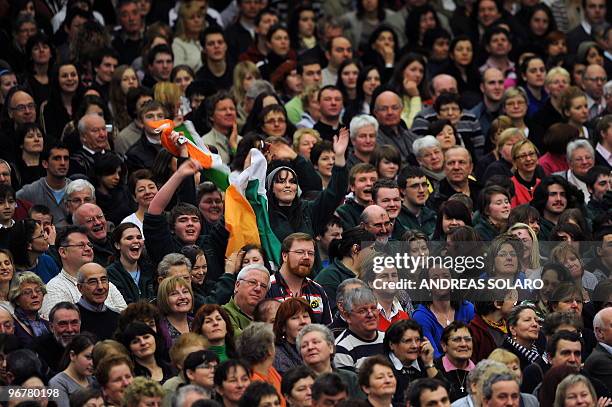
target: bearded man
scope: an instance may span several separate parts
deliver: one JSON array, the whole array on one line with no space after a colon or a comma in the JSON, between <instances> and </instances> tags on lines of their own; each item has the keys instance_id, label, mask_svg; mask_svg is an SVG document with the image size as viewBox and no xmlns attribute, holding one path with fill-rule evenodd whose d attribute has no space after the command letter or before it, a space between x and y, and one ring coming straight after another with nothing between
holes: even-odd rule
<instances>
[{"instance_id":1,"label":"bearded man","mask_svg":"<svg viewBox=\"0 0 612 407\"><path fill-rule=\"evenodd\" d=\"M310 278L315 258L315 241L310 235L303 233L292 233L283 240L281 250L282 264L279 270L271 278L271 286L266 297L282 301L293 297L302 298L307 301L312 311L312 322L328 325L333 321L328 299L323 287Z\"/></svg>"}]
</instances>

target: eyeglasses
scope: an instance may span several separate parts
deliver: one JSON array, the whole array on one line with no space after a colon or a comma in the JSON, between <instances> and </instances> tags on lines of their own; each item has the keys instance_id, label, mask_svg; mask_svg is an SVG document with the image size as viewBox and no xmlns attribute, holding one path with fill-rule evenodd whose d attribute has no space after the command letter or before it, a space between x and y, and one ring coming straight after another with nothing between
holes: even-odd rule
<instances>
[{"instance_id":1,"label":"eyeglasses","mask_svg":"<svg viewBox=\"0 0 612 407\"><path fill-rule=\"evenodd\" d=\"M537 157L537 153L534 151L531 152L522 154L515 157L516 160L523 160L529 158L535 158Z\"/></svg>"},{"instance_id":2,"label":"eyeglasses","mask_svg":"<svg viewBox=\"0 0 612 407\"><path fill-rule=\"evenodd\" d=\"M92 224L96 221L102 222L105 218L104 214L100 214L93 217L89 217L85 219L85 223L88 224Z\"/></svg>"},{"instance_id":3,"label":"eyeglasses","mask_svg":"<svg viewBox=\"0 0 612 407\"><path fill-rule=\"evenodd\" d=\"M102 277L99 279L95 279L93 278L86 281L80 284L84 284L89 287L92 288L96 287L100 285L104 286L109 284L109 281L107 277Z\"/></svg>"},{"instance_id":4,"label":"eyeglasses","mask_svg":"<svg viewBox=\"0 0 612 407\"><path fill-rule=\"evenodd\" d=\"M269 125L274 125L285 124L286 122L287 121L283 118L278 118L274 119L268 119L264 121L264 124Z\"/></svg>"},{"instance_id":5,"label":"eyeglasses","mask_svg":"<svg viewBox=\"0 0 612 407\"><path fill-rule=\"evenodd\" d=\"M455 336L457 337L453 337L449 338L449 341L454 343L457 344L462 343L460 342L464 341L468 343L472 343L472 337L470 336Z\"/></svg>"},{"instance_id":6,"label":"eyeglasses","mask_svg":"<svg viewBox=\"0 0 612 407\"><path fill-rule=\"evenodd\" d=\"M247 279L241 279L238 281L244 281L247 285L250 288L254 288L258 286L263 290L267 291L268 289L268 285L263 283L261 283L255 280Z\"/></svg>"},{"instance_id":7,"label":"eyeglasses","mask_svg":"<svg viewBox=\"0 0 612 407\"><path fill-rule=\"evenodd\" d=\"M589 81L596 82L601 82L603 83L607 81L607 78L605 77L585 77L584 79Z\"/></svg>"},{"instance_id":8,"label":"eyeglasses","mask_svg":"<svg viewBox=\"0 0 612 407\"><path fill-rule=\"evenodd\" d=\"M369 314L376 316L378 315L379 311L377 307L370 307L368 308L361 308L351 312L363 317L364 317L368 315Z\"/></svg>"},{"instance_id":9,"label":"eyeglasses","mask_svg":"<svg viewBox=\"0 0 612 407\"><path fill-rule=\"evenodd\" d=\"M86 242L83 242L76 244L62 245L61 247L67 248L74 247L81 248L79 249L83 250L86 248L93 249L93 244L90 242L84 243Z\"/></svg>"},{"instance_id":10,"label":"eyeglasses","mask_svg":"<svg viewBox=\"0 0 612 407\"><path fill-rule=\"evenodd\" d=\"M517 257L517 253L515 252L510 252L500 251L497 255L497 257L508 257L515 258Z\"/></svg>"},{"instance_id":11,"label":"eyeglasses","mask_svg":"<svg viewBox=\"0 0 612 407\"><path fill-rule=\"evenodd\" d=\"M21 295L23 295L27 297L32 297L34 294L39 295L43 295L44 293L43 289L42 288L38 288L33 290L31 289L26 289L21 291Z\"/></svg>"},{"instance_id":12,"label":"eyeglasses","mask_svg":"<svg viewBox=\"0 0 612 407\"><path fill-rule=\"evenodd\" d=\"M391 106L377 106L375 110L379 112L396 111L397 111L401 110L402 106L400 105L393 105Z\"/></svg>"},{"instance_id":13,"label":"eyeglasses","mask_svg":"<svg viewBox=\"0 0 612 407\"><path fill-rule=\"evenodd\" d=\"M14 111L23 112L24 112L27 110L35 110L36 108L36 104L34 103L30 103L26 104L20 104L14 107L9 108Z\"/></svg>"},{"instance_id":14,"label":"eyeglasses","mask_svg":"<svg viewBox=\"0 0 612 407\"><path fill-rule=\"evenodd\" d=\"M289 251L290 253L294 253L301 257L307 256L308 257L313 257L315 256L315 252L313 251L299 250L295 250L293 251Z\"/></svg>"}]
</instances>

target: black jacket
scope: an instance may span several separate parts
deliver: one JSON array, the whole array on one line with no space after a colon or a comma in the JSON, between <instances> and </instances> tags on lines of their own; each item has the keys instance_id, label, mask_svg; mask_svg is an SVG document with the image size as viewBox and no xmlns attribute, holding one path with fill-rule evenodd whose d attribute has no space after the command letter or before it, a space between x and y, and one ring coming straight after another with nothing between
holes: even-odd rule
<instances>
[{"instance_id":1,"label":"black jacket","mask_svg":"<svg viewBox=\"0 0 612 407\"><path fill-rule=\"evenodd\" d=\"M139 169L151 169L158 153L162 148L161 144L154 144L149 141L144 134L135 144L130 147L126 153L126 162L130 173Z\"/></svg>"},{"instance_id":2,"label":"black jacket","mask_svg":"<svg viewBox=\"0 0 612 407\"><path fill-rule=\"evenodd\" d=\"M137 286L131 275L125 269L118 259L107 267L109 281L115 285L122 295L127 304L133 303L142 299L148 301L155 298L154 285L154 271L144 262L138 264L141 272L139 281Z\"/></svg>"}]
</instances>

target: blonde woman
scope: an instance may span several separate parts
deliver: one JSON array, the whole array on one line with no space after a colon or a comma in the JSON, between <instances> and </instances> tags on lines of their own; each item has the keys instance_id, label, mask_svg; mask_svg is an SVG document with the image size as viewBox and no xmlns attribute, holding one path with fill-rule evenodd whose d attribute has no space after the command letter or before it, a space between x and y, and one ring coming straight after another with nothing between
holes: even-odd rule
<instances>
[{"instance_id":1,"label":"blonde woman","mask_svg":"<svg viewBox=\"0 0 612 407\"><path fill-rule=\"evenodd\" d=\"M200 142L201 138L197 132L192 122L188 120L184 120L181 110L182 103L181 100L181 89L177 84L170 82L159 82L153 87L154 93L154 99L162 104L169 114L169 118L173 120L175 125L175 130L182 133L186 137L197 144Z\"/></svg>"},{"instance_id":2,"label":"blonde woman","mask_svg":"<svg viewBox=\"0 0 612 407\"><path fill-rule=\"evenodd\" d=\"M321 141L321 138L318 131L313 129L307 128L301 128L296 131L293 136L293 147L294 151L300 155L308 160L310 159L310 153L315 144Z\"/></svg>"},{"instance_id":3,"label":"blonde woman","mask_svg":"<svg viewBox=\"0 0 612 407\"><path fill-rule=\"evenodd\" d=\"M523 257L521 260L522 271L524 271L527 279L532 280L541 279L542 268L540 264L540 258L541 258L538 238L536 233L531 227L524 223L516 223L511 225L507 232L517 237L523 244Z\"/></svg>"},{"instance_id":4,"label":"blonde woman","mask_svg":"<svg viewBox=\"0 0 612 407\"><path fill-rule=\"evenodd\" d=\"M261 75L256 65L250 61L243 61L236 64L233 73L233 85L230 92L236 102L237 106L239 128L243 125L250 111L250 110L246 105L246 94L252 83L256 80L261 79Z\"/></svg>"},{"instance_id":5,"label":"blonde woman","mask_svg":"<svg viewBox=\"0 0 612 407\"><path fill-rule=\"evenodd\" d=\"M175 37L172 43L172 48L174 55L174 65L186 64L196 72L202 67L202 47L199 40L199 36L204 28L205 24L204 14L200 3L195 1L183 2L179 9Z\"/></svg>"},{"instance_id":6,"label":"blonde woman","mask_svg":"<svg viewBox=\"0 0 612 407\"><path fill-rule=\"evenodd\" d=\"M533 142L527 139L522 139L515 143L511 150L512 163L514 174L511 179L514 185L515 193L511 201L513 208L520 205L530 203L533 198L533 194L542 177L544 176L544 172L538 164L539 151Z\"/></svg>"},{"instance_id":7,"label":"blonde woman","mask_svg":"<svg viewBox=\"0 0 612 407\"><path fill-rule=\"evenodd\" d=\"M513 168L512 151L513 146L520 141L525 139L524 133L519 129L515 127L512 127L505 130L498 136L495 150L496 152L497 160L490 164L485 171L482 179L485 180L494 175L502 175L509 178L513 176L512 169Z\"/></svg>"}]
</instances>

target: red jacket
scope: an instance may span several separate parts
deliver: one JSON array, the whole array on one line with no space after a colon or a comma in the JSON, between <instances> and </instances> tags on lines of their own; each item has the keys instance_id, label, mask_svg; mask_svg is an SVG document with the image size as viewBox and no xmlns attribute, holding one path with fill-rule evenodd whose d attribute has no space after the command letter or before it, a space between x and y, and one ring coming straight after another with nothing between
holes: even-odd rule
<instances>
[{"instance_id":1,"label":"red jacket","mask_svg":"<svg viewBox=\"0 0 612 407\"><path fill-rule=\"evenodd\" d=\"M468 325L472 336L473 344L473 351L471 359L475 364L482 360L488 358L491 352L498 347L493 337L489 331L492 328L483 320L481 316L476 314L472 320Z\"/></svg>"},{"instance_id":2,"label":"red jacket","mask_svg":"<svg viewBox=\"0 0 612 407\"><path fill-rule=\"evenodd\" d=\"M530 203L533 198L533 193L538 184L542 181L537 177L535 185L530 190L526 186L519 182L515 175L511 179L514 185L515 194L511 200L511 205L513 209L517 206Z\"/></svg>"},{"instance_id":3,"label":"red jacket","mask_svg":"<svg viewBox=\"0 0 612 407\"><path fill-rule=\"evenodd\" d=\"M391 319L391 321L387 320L382 314L383 313L379 313L378 324L378 330L384 332L394 323L401 320L407 320L411 318L409 316L405 311L401 310Z\"/></svg>"}]
</instances>

